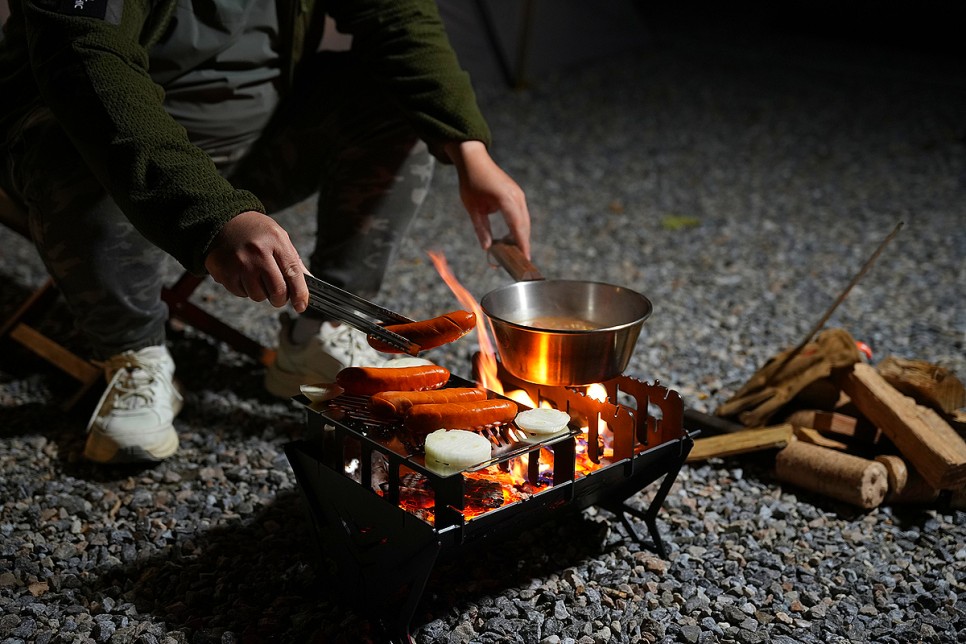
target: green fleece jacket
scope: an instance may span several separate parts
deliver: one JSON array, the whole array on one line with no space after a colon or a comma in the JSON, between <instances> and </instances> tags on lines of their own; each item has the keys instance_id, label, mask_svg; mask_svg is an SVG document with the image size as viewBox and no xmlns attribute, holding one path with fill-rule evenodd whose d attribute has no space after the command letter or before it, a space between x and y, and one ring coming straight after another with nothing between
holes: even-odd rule
<instances>
[{"instance_id":1,"label":"green fleece jacket","mask_svg":"<svg viewBox=\"0 0 966 644\"><path fill-rule=\"evenodd\" d=\"M265 211L255 195L232 187L217 171L205 153L189 142L185 130L163 110L163 90L149 78L148 51L168 25L178 0L13 0L0 48L0 153L24 115L41 106L48 106L94 173L140 232L195 273L202 273L207 249L226 221L245 210ZM335 19L341 32L353 35L353 48L371 81L384 85L436 156L446 163L441 145L448 141L480 140L489 145L489 130L478 108L468 76L461 70L445 33L434 0L278 0L285 86L290 87L303 53L316 50L326 12Z\"/></svg>"}]
</instances>

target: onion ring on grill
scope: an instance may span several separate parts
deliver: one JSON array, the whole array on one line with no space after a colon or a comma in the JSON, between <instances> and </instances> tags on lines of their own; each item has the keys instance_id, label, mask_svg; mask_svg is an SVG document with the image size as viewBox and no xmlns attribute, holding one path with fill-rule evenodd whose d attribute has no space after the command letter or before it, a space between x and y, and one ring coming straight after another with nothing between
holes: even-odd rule
<instances>
[{"instance_id":1,"label":"onion ring on grill","mask_svg":"<svg viewBox=\"0 0 966 644\"><path fill-rule=\"evenodd\" d=\"M515 424L527 434L528 438L539 440L561 433L568 429L568 424L572 418L566 412L551 408L540 407L532 409L528 409L517 414L515 418Z\"/></svg>"},{"instance_id":2,"label":"onion ring on grill","mask_svg":"<svg viewBox=\"0 0 966 644\"><path fill-rule=\"evenodd\" d=\"M323 402L335 398L344 393L344 389L340 386L334 383L319 383L315 384L304 384L300 385L300 390L302 394L312 402Z\"/></svg>"},{"instance_id":3,"label":"onion ring on grill","mask_svg":"<svg viewBox=\"0 0 966 644\"><path fill-rule=\"evenodd\" d=\"M471 431L454 429L454 430L441 429L432 432L426 436L425 445L425 460L427 468L442 475L449 475L480 464L491 458L491 444L484 436Z\"/></svg>"}]
</instances>

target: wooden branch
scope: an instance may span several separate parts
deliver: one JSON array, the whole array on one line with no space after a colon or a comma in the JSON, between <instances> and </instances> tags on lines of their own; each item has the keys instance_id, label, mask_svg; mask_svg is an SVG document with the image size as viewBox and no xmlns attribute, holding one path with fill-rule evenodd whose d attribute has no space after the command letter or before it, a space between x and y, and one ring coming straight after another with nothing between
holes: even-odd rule
<instances>
[{"instance_id":1,"label":"wooden branch","mask_svg":"<svg viewBox=\"0 0 966 644\"><path fill-rule=\"evenodd\" d=\"M947 420L953 429L962 436L966 437L966 411L958 410L949 415Z\"/></svg>"},{"instance_id":2,"label":"wooden branch","mask_svg":"<svg viewBox=\"0 0 966 644\"><path fill-rule=\"evenodd\" d=\"M889 491L886 497L886 503L893 504L911 503L922 504L932 503L938 499L940 491L930 486L914 468L909 467L901 457L894 455L879 455L874 459L886 467L889 483Z\"/></svg>"}]
</instances>

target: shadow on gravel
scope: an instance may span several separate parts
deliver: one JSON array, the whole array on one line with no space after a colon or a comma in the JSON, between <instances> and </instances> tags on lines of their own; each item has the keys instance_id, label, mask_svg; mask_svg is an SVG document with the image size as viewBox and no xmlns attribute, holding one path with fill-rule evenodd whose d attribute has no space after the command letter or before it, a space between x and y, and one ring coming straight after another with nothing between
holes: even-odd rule
<instances>
[{"instance_id":1,"label":"shadow on gravel","mask_svg":"<svg viewBox=\"0 0 966 644\"><path fill-rule=\"evenodd\" d=\"M30 402L0 407L0 437L9 438L9 437L35 435L40 433L50 438L66 425L70 423L63 411L56 407L45 403L35 402Z\"/></svg>"},{"instance_id":2,"label":"shadow on gravel","mask_svg":"<svg viewBox=\"0 0 966 644\"><path fill-rule=\"evenodd\" d=\"M327 600L314 575L315 545L297 492L284 492L254 517L204 531L177 535L175 542L133 563L112 569L91 582L85 594L96 602L133 603L140 615L150 615L165 622L168 635L182 642L360 642L370 626L343 608Z\"/></svg>"},{"instance_id":3,"label":"shadow on gravel","mask_svg":"<svg viewBox=\"0 0 966 644\"><path fill-rule=\"evenodd\" d=\"M106 604L113 609L126 602L132 603L140 614L164 622L168 635L182 642L201 644L220 642L315 642L350 643L381 642L384 635L358 611L339 602L339 587L323 587L316 569L320 561L317 542L299 493L286 490L253 517L201 532L185 533L173 543L91 580L80 593L94 603L89 611L96 616ZM601 551L602 526L580 515L568 513L556 520L494 544L473 549L437 566L414 618L413 629L465 609L472 613L487 595L516 586L526 587L530 580L560 572Z\"/></svg>"},{"instance_id":4,"label":"shadow on gravel","mask_svg":"<svg viewBox=\"0 0 966 644\"><path fill-rule=\"evenodd\" d=\"M0 438L7 439L20 437L27 438L40 436L56 446L57 459L65 463L71 454L79 454L83 446L84 430L93 404L85 396L71 411L65 411L55 402L31 402L5 401L0 408ZM72 395L76 382L44 365L40 365L38 370L33 370L23 377L4 371L1 376L9 382L16 380L21 386L45 388L51 401L63 400Z\"/></svg>"},{"instance_id":5,"label":"shadow on gravel","mask_svg":"<svg viewBox=\"0 0 966 644\"><path fill-rule=\"evenodd\" d=\"M564 512L560 516L522 532L461 552L452 559L439 563L430 579L414 619L414 626L452 612L454 608L476 605L489 595L501 593L508 588L529 586L532 581L554 574L561 575L567 569L603 552L608 528L608 524L595 522L579 512ZM617 543L627 545L634 542L628 538Z\"/></svg>"}]
</instances>

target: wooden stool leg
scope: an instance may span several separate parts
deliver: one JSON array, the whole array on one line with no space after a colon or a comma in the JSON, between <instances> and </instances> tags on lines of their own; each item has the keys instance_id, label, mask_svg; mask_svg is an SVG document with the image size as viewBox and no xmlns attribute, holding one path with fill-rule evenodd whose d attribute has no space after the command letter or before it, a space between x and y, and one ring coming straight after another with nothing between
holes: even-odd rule
<instances>
[{"instance_id":1,"label":"wooden stool leg","mask_svg":"<svg viewBox=\"0 0 966 644\"><path fill-rule=\"evenodd\" d=\"M0 330L0 338L8 336L12 330L30 317L35 316L39 313L47 309L57 295L57 291L51 279L48 279L44 284L31 294L29 298L23 303L11 317L6 320Z\"/></svg>"},{"instance_id":2,"label":"wooden stool leg","mask_svg":"<svg viewBox=\"0 0 966 644\"><path fill-rule=\"evenodd\" d=\"M39 287L4 324L0 331L0 340L8 337L17 342L38 356L80 382L82 387L62 404L62 409L69 410L103 377L103 371L99 364L83 359L62 345L44 335L28 324L28 319L39 315L48 308L58 294L51 279Z\"/></svg>"}]
</instances>

